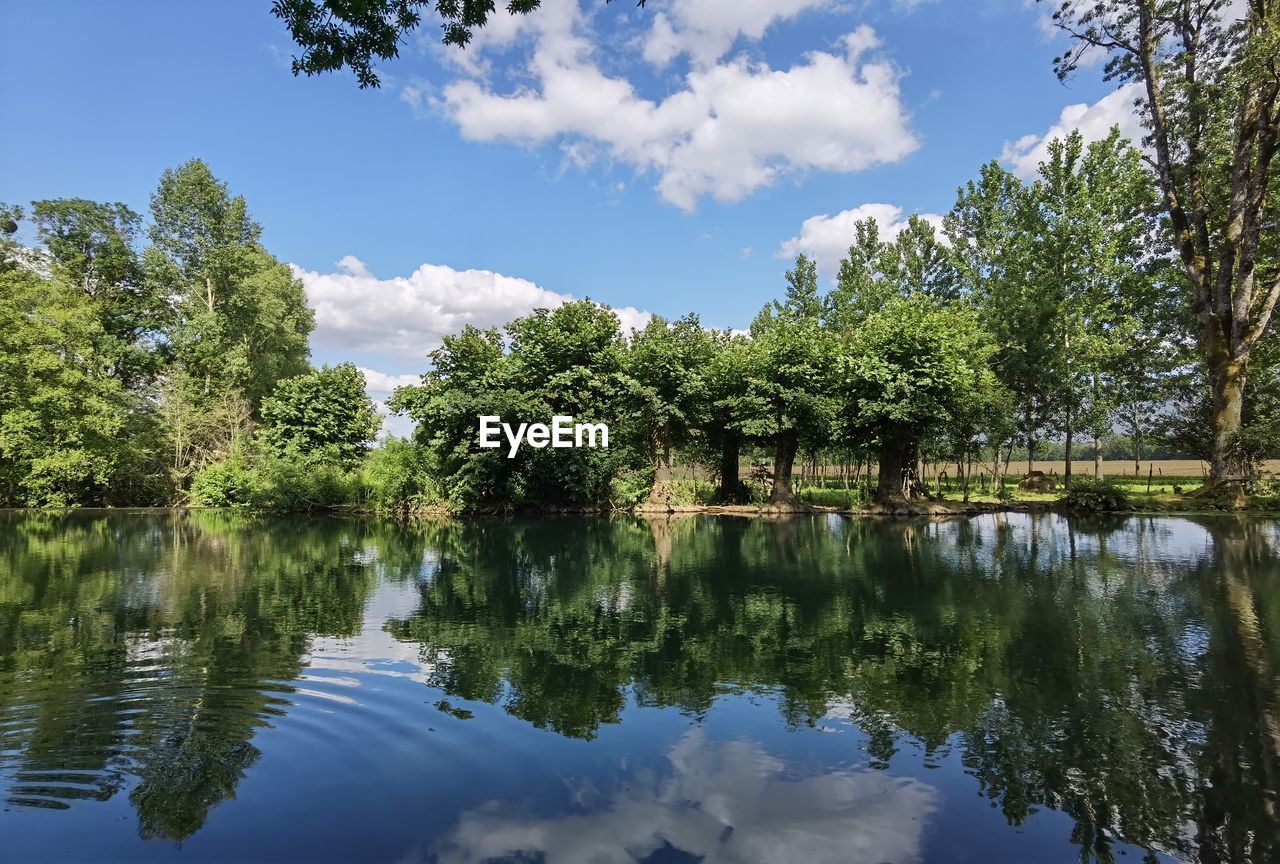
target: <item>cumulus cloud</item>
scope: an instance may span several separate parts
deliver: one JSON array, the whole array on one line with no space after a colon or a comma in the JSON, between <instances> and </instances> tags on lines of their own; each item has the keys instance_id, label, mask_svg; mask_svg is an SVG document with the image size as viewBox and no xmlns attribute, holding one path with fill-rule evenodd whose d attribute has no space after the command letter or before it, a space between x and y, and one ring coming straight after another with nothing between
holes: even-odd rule
<instances>
[{"instance_id":1,"label":"cumulus cloud","mask_svg":"<svg viewBox=\"0 0 1280 864\"><path fill-rule=\"evenodd\" d=\"M832 279L838 272L840 261L846 256L855 236L855 224L870 217L878 223L882 241L892 241L906 228L908 217L899 206L881 203L868 203L833 215L821 214L808 218L802 223L800 233L782 243L775 257L792 259L803 253L814 259L821 275ZM941 232L942 216L930 213L918 214Z\"/></svg>"},{"instance_id":2,"label":"cumulus cloud","mask_svg":"<svg viewBox=\"0 0 1280 864\"><path fill-rule=\"evenodd\" d=\"M1059 120L1043 135L1031 134L1005 144L1000 158L1017 176L1027 179L1036 176L1039 163L1048 158L1048 143L1055 138L1065 138L1072 130L1079 130L1086 144L1106 137L1113 126L1119 125L1122 133L1137 143L1141 142L1144 132L1139 114L1134 104L1143 91L1139 83L1131 83L1120 88L1092 105L1082 103L1068 106L1062 110Z\"/></svg>"},{"instance_id":3,"label":"cumulus cloud","mask_svg":"<svg viewBox=\"0 0 1280 864\"><path fill-rule=\"evenodd\" d=\"M412 374L392 375L364 367L358 367L360 372L364 375L368 392L378 395L389 395L398 387L421 384L421 376Z\"/></svg>"},{"instance_id":4,"label":"cumulus cloud","mask_svg":"<svg viewBox=\"0 0 1280 864\"><path fill-rule=\"evenodd\" d=\"M499 326L536 308L556 308L574 297L542 288L530 281L485 270L458 270L442 265L424 264L407 277L378 278L356 257L348 256L338 261L338 272L321 273L293 267L294 273L304 284L309 303L316 310L315 340L321 345L341 349L390 354L403 359L420 360L440 345L443 337L470 324L480 327ZM648 322L649 313L631 307L615 309L625 333ZM381 375L379 384L386 384L395 379Z\"/></svg>"},{"instance_id":5,"label":"cumulus cloud","mask_svg":"<svg viewBox=\"0 0 1280 864\"><path fill-rule=\"evenodd\" d=\"M661 198L689 212L705 196L732 203L781 178L812 170L853 172L902 159L919 146L900 98L897 69L876 53L880 43L873 29L863 26L844 36L832 51L813 51L791 68L777 69L743 56L720 59L739 35L756 40L773 21L828 4L819 0L786 0L782 3L712 1L677 5L659 15L641 51L654 62L687 54L692 58L679 88L659 100L644 97L628 78L605 71L600 65L578 0L551 0L538 13L469 49L477 53L531 46L517 85L502 92L493 84L483 61L474 57L431 100L432 108L457 125L464 139L536 145L557 142L578 168L606 159L656 175ZM426 97L417 90L403 96L412 103Z\"/></svg>"},{"instance_id":6,"label":"cumulus cloud","mask_svg":"<svg viewBox=\"0 0 1280 864\"><path fill-rule=\"evenodd\" d=\"M717 61L729 51L740 36L753 41L759 40L774 23L795 17L804 12L817 9L830 9L837 6L837 0L679 0L655 11L650 31L643 44L644 59L660 69L681 55L687 55L692 63L705 66Z\"/></svg>"}]
</instances>

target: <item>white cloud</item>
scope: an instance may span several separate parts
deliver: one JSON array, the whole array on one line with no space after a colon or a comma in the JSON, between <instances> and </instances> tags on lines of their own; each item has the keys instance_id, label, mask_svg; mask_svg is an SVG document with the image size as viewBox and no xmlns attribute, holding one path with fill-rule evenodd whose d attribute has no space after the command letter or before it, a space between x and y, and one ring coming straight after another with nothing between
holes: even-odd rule
<instances>
[{"instance_id":1,"label":"white cloud","mask_svg":"<svg viewBox=\"0 0 1280 864\"><path fill-rule=\"evenodd\" d=\"M530 281L485 270L456 270L448 266L424 264L407 277L377 278L356 257L348 256L338 261L338 272L320 273L293 267L294 273L304 284L309 303L316 310L316 342L338 349L390 354L400 358L420 361L441 344L442 338L470 324L480 327L499 326L536 308L556 308L574 297L542 288ZM615 309L625 334L633 327L643 327L650 314L632 307ZM379 383L384 385L395 379L381 375Z\"/></svg>"},{"instance_id":2,"label":"white cloud","mask_svg":"<svg viewBox=\"0 0 1280 864\"><path fill-rule=\"evenodd\" d=\"M1143 91L1139 83L1131 83L1120 88L1092 105L1084 103L1067 106L1062 110L1059 120L1043 135L1029 135L1005 144L1000 158L1019 178L1028 179L1037 176L1038 165L1048 157L1048 143L1055 138L1064 138L1073 130L1079 130L1086 144L1106 137L1113 126L1119 125L1121 132L1136 143L1140 143L1144 134L1139 113L1133 104Z\"/></svg>"},{"instance_id":3,"label":"white cloud","mask_svg":"<svg viewBox=\"0 0 1280 864\"><path fill-rule=\"evenodd\" d=\"M830 279L839 271L839 262L846 257L855 237L855 224L870 217L878 223L881 239L887 242L896 238L907 225L907 217L900 206L881 203L869 203L833 215L821 214L808 218L802 223L800 233L782 243L775 257L792 259L802 252L815 260L820 274ZM935 213L918 214L941 232L943 218Z\"/></svg>"},{"instance_id":4,"label":"white cloud","mask_svg":"<svg viewBox=\"0 0 1280 864\"><path fill-rule=\"evenodd\" d=\"M661 69L679 56L688 55L690 62L700 66L710 65L728 53L740 36L757 42L775 22L792 18L804 12L816 9L830 9L838 5L837 0L677 0L655 11L651 29L643 44L643 55L646 61Z\"/></svg>"},{"instance_id":5,"label":"white cloud","mask_svg":"<svg viewBox=\"0 0 1280 864\"><path fill-rule=\"evenodd\" d=\"M870 56L879 43L873 29L863 26L845 36L832 52L813 52L786 70L742 57L719 61L738 34L757 39L772 21L824 3L814 0L789 0L769 12L761 2L709 2L674 6L642 49L649 55L669 58L695 49L710 28L718 34L690 65L680 88L659 100L644 98L627 78L609 74L599 65L578 0L552 0L520 27L488 44L504 50L531 40L532 46L524 73L530 81L503 93L494 88L479 60L473 58L461 77L443 86L430 104L456 125L465 139L536 145L554 141L568 147L569 162L579 167L607 158L656 175L660 197L688 212L705 196L732 203L781 178L811 170L853 172L902 159L918 146L900 98L897 70L885 59ZM413 103L425 97L417 90L404 96Z\"/></svg>"},{"instance_id":6,"label":"white cloud","mask_svg":"<svg viewBox=\"0 0 1280 864\"><path fill-rule=\"evenodd\" d=\"M365 378L367 391L373 394L388 395L399 387L417 385L421 383L420 375L406 374L393 376L379 371L363 367L358 367Z\"/></svg>"}]
</instances>

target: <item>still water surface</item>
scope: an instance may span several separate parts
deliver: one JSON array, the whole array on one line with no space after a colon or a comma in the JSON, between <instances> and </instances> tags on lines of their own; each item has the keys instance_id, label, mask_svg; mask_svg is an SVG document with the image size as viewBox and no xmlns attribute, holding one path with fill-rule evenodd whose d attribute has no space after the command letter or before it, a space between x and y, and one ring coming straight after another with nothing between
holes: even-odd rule
<instances>
[{"instance_id":1,"label":"still water surface","mask_svg":"<svg viewBox=\"0 0 1280 864\"><path fill-rule=\"evenodd\" d=\"M882 523L821 516L772 521L700 516L669 520L578 518L413 524L345 519L263 519L216 512L0 513L0 861L731 862L1273 861L1280 852L1280 712L1280 524L1246 518L1069 520L1056 516L996 515L943 523Z\"/></svg>"}]
</instances>

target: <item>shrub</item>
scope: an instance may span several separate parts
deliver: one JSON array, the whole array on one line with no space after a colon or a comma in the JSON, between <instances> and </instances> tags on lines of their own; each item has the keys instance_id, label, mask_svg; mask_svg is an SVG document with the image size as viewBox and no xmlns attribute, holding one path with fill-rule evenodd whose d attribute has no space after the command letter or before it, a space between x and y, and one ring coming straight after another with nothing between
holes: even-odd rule
<instances>
[{"instance_id":1,"label":"shrub","mask_svg":"<svg viewBox=\"0 0 1280 864\"><path fill-rule=\"evenodd\" d=\"M92 490L99 486L108 472L108 461L80 448L52 450L32 460L28 475L22 482L26 495L27 503L32 506L51 508L72 507L78 502L92 497Z\"/></svg>"},{"instance_id":2,"label":"shrub","mask_svg":"<svg viewBox=\"0 0 1280 864\"><path fill-rule=\"evenodd\" d=\"M438 503L440 499L439 489L431 478L428 452L403 439L389 438L379 447L370 451L360 471L364 505L376 511L403 512Z\"/></svg>"},{"instance_id":3,"label":"shrub","mask_svg":"<svg viewBox=\"0 0 1280 864\"><path fill-rule=\"evenodd\" d=\"M188 495L192 503L200 506L217 507L244 506L252 503L253 481L245 456L237 450L222 461L211 464L201 469L194 475Z\"/></svg>"},{"instance_id":4,"label":"shrub","mask_svg":"<svg viewBox=\"0 0 1280 864\"><path fill-rule=\"evenodd\" d=\"M323 458L311 458L292 454L288 456L272 456L264 458L255 465L251 475L251 504L258 509L282 512L304 512L355 503L358 497L359 482L357 473Z\"/></svg>"},{"instance_id":5,"label":"shrub","mask_svg":"<svg viewBox=\"0 0 1280 864\"><path fill-rule=\"evenodd\" d=\"M1059 501L1067 509L1078 512L1111 512L1127 510L1130 506L1127 493L1117 485L1105 480L1100 481L1093 478L1080 478L1073 480L1072 487Z\"/></svg>"},{"instance_id":6,"label":"shrub","mask_svg":"<svg viewBox=\"0 0 1280 864\"><path fill-rule=\"evenodd\" d=\"M612 506L621 509L627 509L637 506L647 498L652 484L654 473L653 468L630 468L624 467L612 477L609 499Z\"/></svg>"},{"instance_id":7,"label":"shrub","mask_svg":"<svg viewBox=\"0 0 1280 864\"><path fill-rule=\"evenodd\" d=\"M284 456L259 455L236 448L224 460L205 467L195 474L188 495L193 504L210 507L251 507L256 509L286 512L302 512L353 503L357 500L360 487L357 475L321 455L303 455L293 451Z\"/></svg>"}]
</instances>

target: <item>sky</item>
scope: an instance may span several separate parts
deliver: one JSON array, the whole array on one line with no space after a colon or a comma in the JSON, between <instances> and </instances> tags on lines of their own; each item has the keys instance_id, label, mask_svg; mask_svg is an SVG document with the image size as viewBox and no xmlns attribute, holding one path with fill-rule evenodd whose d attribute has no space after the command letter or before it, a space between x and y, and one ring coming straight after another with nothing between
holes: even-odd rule
<instances>
[{"instance_id":1,"label":"sky","mask_svg":"<svg viewBox=\"0 0 1280 864\"><path fill-rule=\"evenodd\" d=\"M858 218L875 217L890 236L913 212L937 221L983 164L994 159L1031 178L1048 139L1079 127L1087 139L1101 138L1113 124L1138 137L1132 90L1104 81L1096 63L1062 84L1051 69L1065 43L1047 18L1052 5L1021 0L651 0L641 9L626 0L547 0L530 16L511 17L500 11L466 50L441 45L438 22L428 16L395 60L380 65L382 88L360 90L349 71L296 79L288 67L295 48L266 0L0 1L0 202L69 197L124 202L143 214L162 170L199 156L248 203L269 251L295 268L317 313L313 363L356 362L380 401L397 384L414 383L441 337L469 323L487 327L570 298L588 297L615 307L625 328L694 311L707 326L745 328L763 305L783 293L785 270L801 251L816 258L823 278L831 278Z\"/></svg>"}]
</instances>

